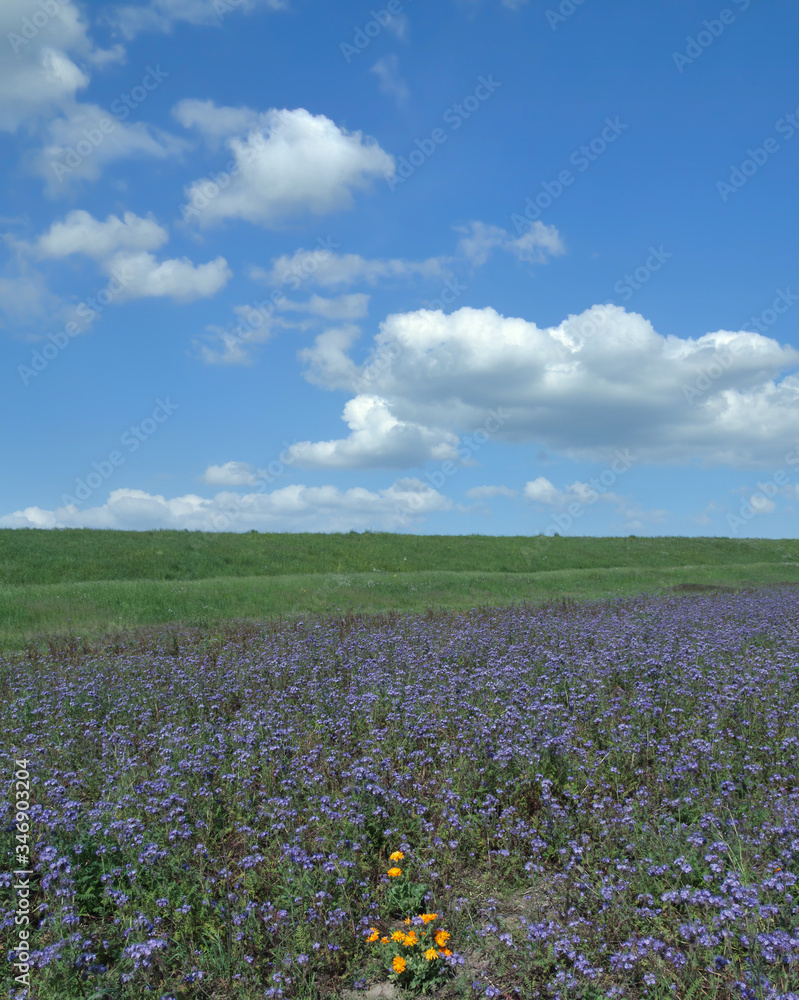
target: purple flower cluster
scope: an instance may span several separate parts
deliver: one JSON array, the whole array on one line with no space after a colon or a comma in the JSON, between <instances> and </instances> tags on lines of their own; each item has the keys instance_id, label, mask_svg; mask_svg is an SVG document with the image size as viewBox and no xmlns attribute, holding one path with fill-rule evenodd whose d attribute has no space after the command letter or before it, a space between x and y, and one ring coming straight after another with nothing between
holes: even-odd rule
<instances>
[{"instance_id":1,"label":"purple flower cluster","mask_svg":"<svg viewBox=\"0 0 799 1000\"><path fill-rule=\"evenodd\" d=\"M87 982L95 989L140 982L155 995L178 993L187 982L235 983L235 996L311 997L319 982L351 982L368 958L362 930L379 920L386 857L399 846L428 889L430 909L447 912L454 948L480 947L491 967L475 985L488 997L532 981L542 996L603 995L678 996L696 982L775 1000L799 992L799 687L798 596L788 589L707 597L643 599L563 608L532 606L438 614L233 624L213 637L190 630L79 649L67 643L0 659L6 694L2 706L2 740L11 755L27 757L32 778L36 921L31 962L40 983ZM464 891L477 877L492 895L529 888L527 911L519 926L498 906L480 918ZM4 880L0 924L9 951L14 941L11 900ZM0 805L0 829L11 825L10 793Z\"/></svg>"}]
</instances>

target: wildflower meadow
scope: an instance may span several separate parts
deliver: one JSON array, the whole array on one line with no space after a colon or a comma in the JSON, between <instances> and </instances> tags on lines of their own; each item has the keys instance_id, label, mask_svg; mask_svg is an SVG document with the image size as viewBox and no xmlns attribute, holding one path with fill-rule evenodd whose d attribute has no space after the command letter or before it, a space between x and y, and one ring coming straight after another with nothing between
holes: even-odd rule
<instances>
[{"instance_id":1,"label":"wildflower meadow","mask_svg":"<svg viewBox=\"0 0 799 1000\"><path fill-rule=\"evenodd\" d=\"M799 1000L799 593L784 589L454 611L229 623L214 630L182 627L90 643L76 636L0 656L4 796L0 804L0 920L5 957L1 983L9 1000L252 1000L358 996L380 983L406 997L574 998ZM30 775L24 812L14 805L21 772ZM30 869L24 894L14 871Z\"/></svg>"}]
</instances>

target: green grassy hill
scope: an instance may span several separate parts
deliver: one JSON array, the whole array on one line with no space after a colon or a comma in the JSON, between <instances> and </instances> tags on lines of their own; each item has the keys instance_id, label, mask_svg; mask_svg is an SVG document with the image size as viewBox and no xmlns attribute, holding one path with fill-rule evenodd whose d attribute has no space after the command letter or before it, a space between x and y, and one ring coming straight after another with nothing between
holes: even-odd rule
<instances>
[{"instance_id":1,"label":"green grassy hill","mask_svg":"<svg viewBox=\"0 0 799 1000\"><path fill-rule=\"evenodd\" d=\"M17 530L0 529L0 584L16 585L111 580L197 580L224 577L278 576L309 573L410 572L424 571L526 573L554 570L622 567L661 568L695 565L715 566L799 562L799 540L772 540L712 538L626 538L451 536L424 536L386 533L312 534L207 533L183 531Z\"/></svg>"},{"instance_id":2,"label":"green grassy hill","mask_svg":"<svg viewBox=\"0 0 799 1000\"><path fill-rule=\"evenodd\" d=\"M463 609L478 605L534 600L595 598L693 587L724 586L740 587L799 582L799 540L761 540L713 538L623 538L451 536L425 536L383 533L315 534L235 534L168 531L128 532L90 530L5 530L0 530L0 644L8 648L72 629L85 637L133 627L183 623L209 628L232 618L318 613L426 610L429 606Z\"/></svg>"}]
</instances>

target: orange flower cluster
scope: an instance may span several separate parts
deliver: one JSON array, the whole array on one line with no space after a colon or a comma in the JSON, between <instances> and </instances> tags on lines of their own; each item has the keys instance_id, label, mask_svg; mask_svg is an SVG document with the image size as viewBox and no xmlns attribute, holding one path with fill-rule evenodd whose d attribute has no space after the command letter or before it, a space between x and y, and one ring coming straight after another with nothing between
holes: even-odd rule
<instances>
[{"instance_id":1,"label":"orange flower cluster","mask_svg":"<svg viewBox=\"0 0 799 1000\"><path fill-rule=\"evenodd\" d=\"M381 937L379 932L376 928L372 927L366 939L367 943L376 943L387 944L394 943L406 948L411 948L420 943L420 937L414 929L410 929L407 933L400 930L393 931L390 938L385 936ZM424 952L425 959L431 961L451 955L451 950L445 946L451 935L444 928L439 928L433 936L437 949L429 946ZM393 960L392 964L397 971L403 971L407 963L401 955L396 955ZM426 925L437 918L437 914L421 914L420 916ZM399 970L395 967L397 962L403 963L403 969ZM412 918L406 918L404 923L409 926Z\"/></svg>"},{"instance_id":2,"label":"orange flower cluster","mask_svg":"<svg viewBox=\"0 0 799 1000\"><path fill-rule=\"evenodd\" d=\"M451 972L439 960L451 956L453 952L446 946L451 936L443 927L435 928L428 926L438 919L438 913L421 913L418 918L406 917L403 922L406 929L393 931L390 936L381 935L377 928L371 927L366 938L367 943L386 946L386 961L390 960L392 972L407 986L416 986L427 983ZM389 858L394 864L386 873L391 878L398 878L404 873L396 863L402 861L406 855L401 851L394 851Z\"/></svg>"}]
</instances>

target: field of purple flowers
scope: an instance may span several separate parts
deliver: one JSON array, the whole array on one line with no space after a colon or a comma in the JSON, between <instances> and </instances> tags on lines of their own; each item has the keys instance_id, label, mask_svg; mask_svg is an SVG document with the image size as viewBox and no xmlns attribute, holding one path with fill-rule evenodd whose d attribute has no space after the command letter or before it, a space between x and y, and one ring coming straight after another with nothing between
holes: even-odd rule
<instances>
[{"instance_id":1,"label":"field of purple flowers","mask_svg":"<svg viewBox=\"0 0 799 1000\"><path fill-rule=\"evenodd\" d=\"M392 978L402 987L415 961L439 997L556 998L799 998L799 592L780 590L456 613L236 624L214 634L177 630L90 646L73 637L50 650L0 656L4 759L0 891L6 996L29 1000L331 997ZM31 864L30 988L14 980L16 831L12 792L14 759L26 759L31 778ZM416 956L413 942L428 931L439 944Z\"/></svg>"}]
</instances>

